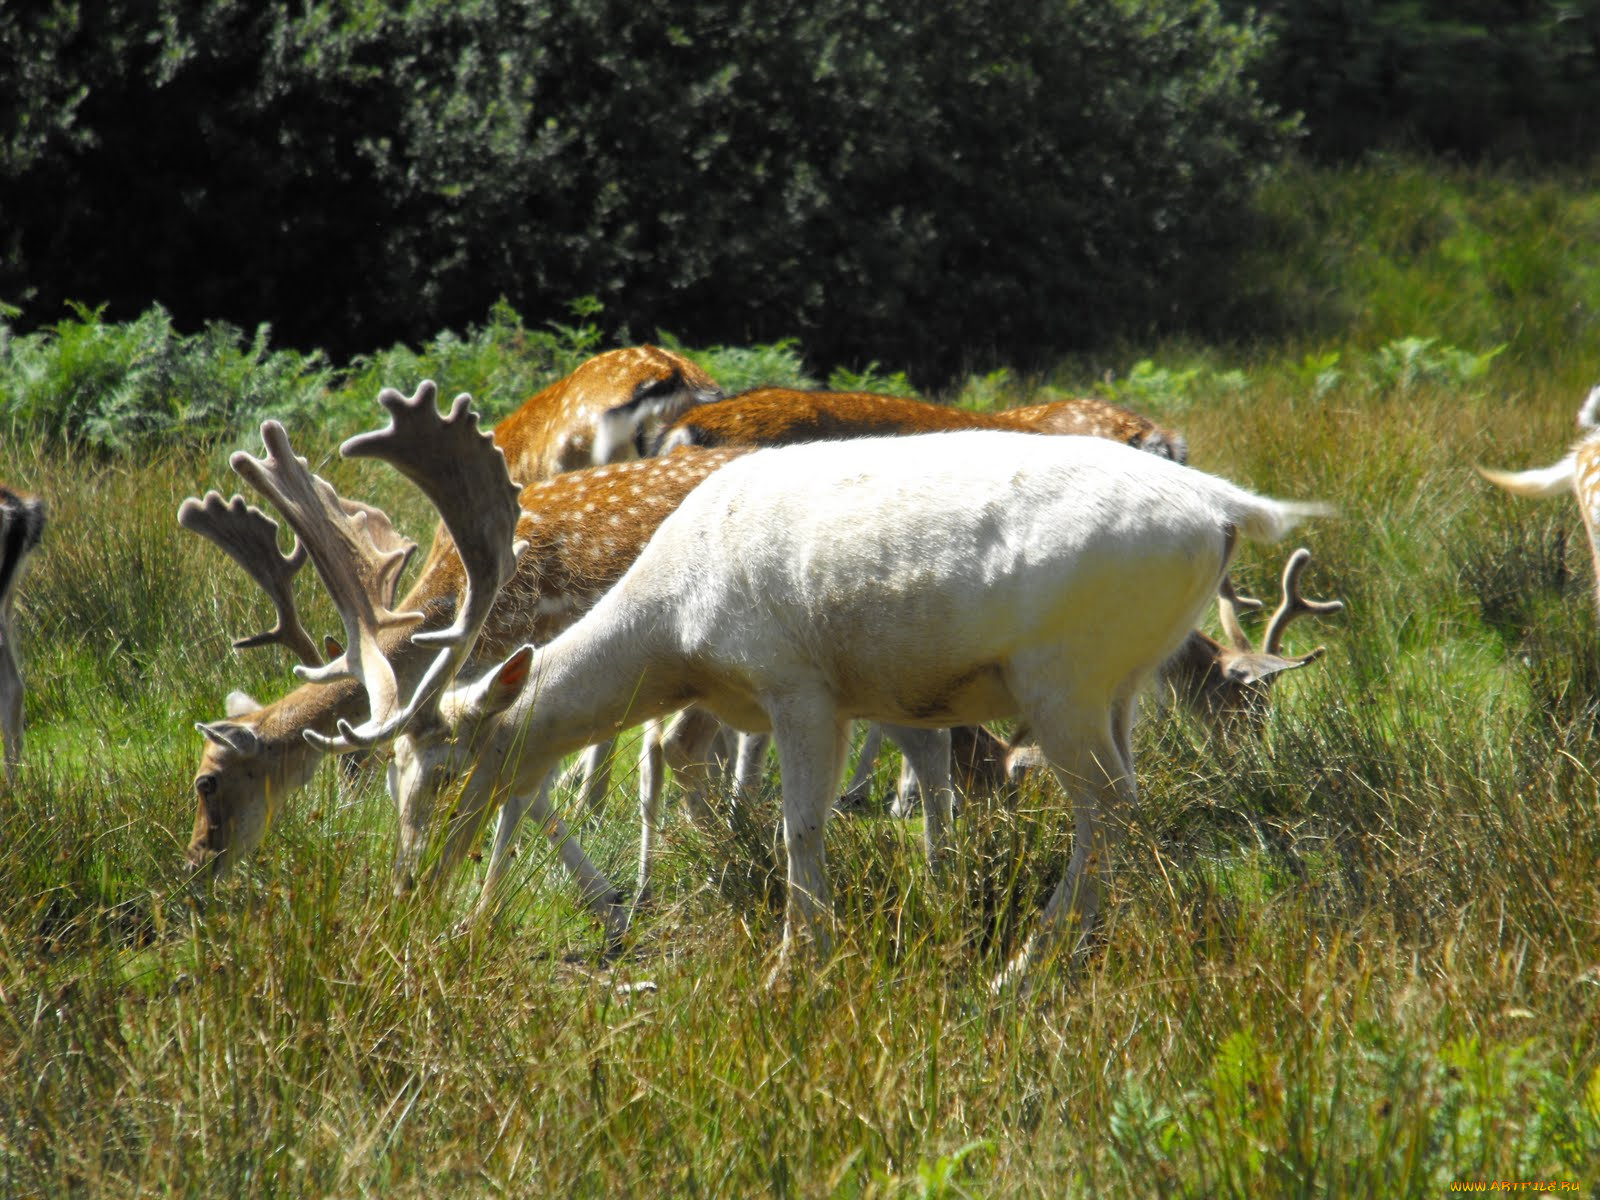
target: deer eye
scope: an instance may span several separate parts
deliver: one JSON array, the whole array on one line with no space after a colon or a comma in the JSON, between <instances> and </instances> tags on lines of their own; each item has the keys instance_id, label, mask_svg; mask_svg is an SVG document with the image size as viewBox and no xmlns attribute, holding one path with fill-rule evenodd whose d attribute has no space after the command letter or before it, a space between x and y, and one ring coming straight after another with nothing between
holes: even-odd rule
<instances>
[{"instance_id":1,"label":"deer eye","mask_svg":"<svg viewBox=\"0 0 1600 1200\"><path fill-rule=\"evenodd\" d=\"M200 796L208 798L214 795L218 788L218 780L214 774L205 774L196 778L195 787Z\"/></svg>"}]
</instances>

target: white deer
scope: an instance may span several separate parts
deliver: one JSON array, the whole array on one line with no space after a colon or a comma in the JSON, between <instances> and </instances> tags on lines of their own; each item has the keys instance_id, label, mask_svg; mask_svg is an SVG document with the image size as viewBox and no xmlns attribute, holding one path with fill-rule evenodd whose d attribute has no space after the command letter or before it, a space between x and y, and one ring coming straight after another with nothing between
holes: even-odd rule
<instances>
[{"instance_id":1,"label":"white deer","mask_svg":"<svg viewBox=\"0 0 1600 1200\"><path fill-rule=\"evenodd\" d=\"M604 735L698 702L738 729L771 730L779 751L788 878L783 953L803 939L825 951L832 942L822 833L842 774L848 723L856 717L929 728L1021 715L1074 805L1076 845L1067 871L1006 977L1020 975L1037 954L1092 928L1135 793L1131 733L1139 687L1183 641L1221 583L1239 539L1275 539L1320 507L1261 498L1223 480L1108 441L974 431L761 450L727 465L698 487L664 522L622 579L583 619L543 647L524 646L475 683L445 686L474 631L462 620L418 689L403 700L374 665L370 719L357 729L342 721L340 746L393 743L390 785L407 823L425 824L440 793L462 782L444 851L445 864L463 855L495 802L535 794L562 756ZM392 391L382 397L392 425L345 442L343 453L386 457L439 502L449 488L429 479L430 452L462 409L442 421L428 392L409 401ZM948 760L914 764L935 786L925 819L928 848L936 861L949 824ZM467 530L457 544L483 549L468 573L485 589L507 570L506 550ZM345 609L354 643L373 644L357 631L363 614Z\"/></svg>"}]
</instances>

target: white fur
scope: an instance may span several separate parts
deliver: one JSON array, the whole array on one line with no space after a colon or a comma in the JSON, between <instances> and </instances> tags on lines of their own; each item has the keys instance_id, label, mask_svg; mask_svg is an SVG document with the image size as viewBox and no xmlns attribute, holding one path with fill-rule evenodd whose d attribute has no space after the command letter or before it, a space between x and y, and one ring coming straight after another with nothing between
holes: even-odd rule
<instances>
[{"instance_id":1,"label":"white fur","mask_svg":"<svg viewBox=\"0 0 1600 1200\"><path fill-rule=\"evenodd\" d=\"M1130 733L1138 687L1188 634L1219 585L1237 536L1272 539L1320 507L1260 498L1222 480L1107 440L991 432L964 432L795 446L753 453L712 475L669 517L623 579L576 625L533 656L524 687L517 657L443 709L460 717L459 728L406 735L396 745L397 802L431 811L429 789L475 761L445 855L446 864L464 851L492 794L528 793L562 755L603 735L698 700L736 728L773 731L780 759L789 878L785 947L803 932L826 946L828 909L821 834L842 774L847 723L857 717L930 728L1018 715L1027 721L1075 806L1077 839L1069 871L1043 915L1042 942L1093 922L1114 844L1134 798ZM948 762L930 754L929 850L939 851L949 818Z\"/></svg>"}]
</instances>

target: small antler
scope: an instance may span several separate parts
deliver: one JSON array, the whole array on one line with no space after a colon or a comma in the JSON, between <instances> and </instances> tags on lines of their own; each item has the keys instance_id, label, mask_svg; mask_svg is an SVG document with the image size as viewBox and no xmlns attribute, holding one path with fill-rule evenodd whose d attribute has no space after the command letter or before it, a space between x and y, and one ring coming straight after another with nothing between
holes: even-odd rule
<instances>
[{"instance_id":1,"label":"small antler","mask_svg":"<svg viewBox=\"0 0 1600 1200\"><path fill-rule=\"evenodd\" d=\"M1230 578L1225 575L1219 585L1217 598L1219 622L1233 649L1241 653L1253 653L1253 645L1238 619L1239 612L1255 612L1263 607L1263 602L1256 598L1238 595Z\"/></svg>"},{"instance_id":2,"label":"small antler","mask_svg":"<svg viewBox=\"0 0 1600 1200\"><path fill-rule=\"evenodd\" d=\"M396 704L399 688L390 664L377 644L381 630L413 626L423 618L420 613L395 613L388 608L412 545L397 536L386 519L374 523L369 506L343 503L330 484L310 472L305 461L294 455L284 428L274 420L262 425L262 438L269 455L260 460L241 450L230 457L232 467L275 505L297 536L338 607L345 626L348 650L324 667L296 667L299 676L315 683L353 674L366 688L375 712L389 712Z\"/></svg>"},{"instance_id":3,"label":"small antler","mask_svg":"<svg viewBox=\"0 0 1600 1200\"><path fill-rule=\"evenodd\" d=\"M225 501L217 491L208 491L202 500L191 497L181 503L176 517L180 526L213 542L238 564L265 593L277 612L277 623L270 631L234 640L234 649L244 649L276 643L285 646L309 667L322 665L315 643L302 624L295 603L292 584L295 575L307 560L305 546L297 539L289 556L278 550L278 524L259 509L249 505L238 494Z\"/></svg>"},{"instance_id":4,"label":"small antler","mask_svg":"<svg viewBox=\"0 0 1600 1200\"><path fill-rule=\"evenodd\" d=\"M414 634L415 644L442 647L404 706L392 694L374 694L370 720L359 729L340 722L341 746L370 745L394 735L443 689L467 657L502 585L515 573L517 559L526 544L515 542L519 489L509 477L502 451L481 428L469 394L458 394L447 416L441 417L436 406L437 387L425 380L410 399L393 389L384 389L377 399L390 415L388 427L349 438L340 448L344 457L371 457L387 461L421 489L441 515L465 569L466 581L454 624L447 629ZM347 620L347 630L354 641L359 629Z\"/></svg>"},{"instance_id":5,"label":"small antler","mask_svg":"<svg viewBox=\"0 0 1600 1200\"><path fill-rule=\"evenodd\" d=\"M1277 655L1285 632L1292 621L1302 615L1327 615L1343 611L1344 603L1338 600L1322 601L1305 599L1300 590L1300 580L1311 558L1310 550L1302 546L1292 554L1285 567L1282 578L1282 601L1269 620L1264 639L1264 651L1269 654ZM1320 646L1304 657L1308 662L1321 655L1325 648Z\"/></svg>"}]
</instances>

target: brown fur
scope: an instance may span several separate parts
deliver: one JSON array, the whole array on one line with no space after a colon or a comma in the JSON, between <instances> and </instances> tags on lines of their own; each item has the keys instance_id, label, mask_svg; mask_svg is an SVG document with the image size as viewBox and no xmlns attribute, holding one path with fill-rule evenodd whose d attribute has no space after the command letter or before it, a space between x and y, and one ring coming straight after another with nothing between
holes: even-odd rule
<instances>
[{"instance_id":1,"label":"brown fur","mask_svg":"<svg viewBox=\"0 0 1600 1200\"><path fill-rule=\"evenodd\" d=\"M763 388L692 409L672 424L662 438L662 446L748 444L767 446L865 436L979 429L1097 436L1148 449L1181 462L1188 458L1184 438L1121 406L1093 398L1073 398L993 413L983 413L899 397L853 392L804 391L782 388Z\"/></svg>"},{"instance_id":2,"label":"brown fur","mask_svg":"<svg viewBox=\"0 0 1600 1200\"><path fill-rule=\"evenodd\" d=\"M721 397L720 389L706 373L681 354L648 345L606 352L587 361L570 374L534 395L491 431L506 456L508 473L516 482L529 483L592 464L596 424L601 416L650 395L663 405L661 422L669 422L708 397Z\"/></svg>"},{"instance_id":3,"label":"brown fur","mask_svg":"<svg viewBox=\"0 0 1600 1200\"><path fill-rule=\"evenodd\" d=\"M583 476L550 492L540 491L540 481L589 463L599 418L646 398L662 412L679 413L720 391L710 377L682 355L650 345L601 353L529 399L491 431L513 479L528 483L520 502L541 512L569 512L573 523L589 519L583 507L593 501L602 522L622 498L614 489L631 486L631 476ZM196 777L196 820L187 858L197 867L228 847L236 815L267 793L268 820L278 800L308 779L321 755L300 736L306 728L332 734L339 718L358 720L365 714L363 690L352 681L300 687L271 704L212 727L224 737L242 728L257 752L247 755L208 734ZM567 542L527 553L485 628L481 653L501 655L527 640L543 640L561 619L559 613L537 614L539 599L555 602L558 587L579 587L567 604L568 622L587 608L608 584L593 581L616 578L633 558L618 537L608 555L602 531L586 546L581 529L570 523ZM403 611L426 610L431 629L448 626L465 577L454 547L441 524L411 591L397 607ZM640 498L632 531L650 530L671 510ZM415 671L426 657L406 653L400 663ZM688 484L688 466L661 469ZM689 488L667 488L680 498ZM552 557L565 549L565 563ZM546 528L566 528L559 520Z\"/></svg>"}]
</instances>

